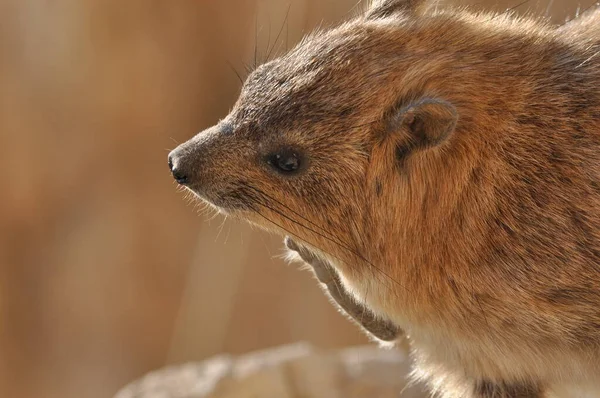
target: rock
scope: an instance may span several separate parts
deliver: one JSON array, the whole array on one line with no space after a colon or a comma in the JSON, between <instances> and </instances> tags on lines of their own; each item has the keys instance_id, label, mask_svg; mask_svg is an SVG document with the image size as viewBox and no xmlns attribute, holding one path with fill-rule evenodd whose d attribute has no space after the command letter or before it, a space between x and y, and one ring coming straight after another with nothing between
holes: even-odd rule
<instances>
[{"instance_id":1,"label":"rock","mask_svg":"<svg viewBox=\"0 0 600 398\"><path fill-rule=\"evenodd\" d=\"M316 349L306 344L295 344L236 357L230 356L220 356L201 362L169 367L151 373L127 386L116 394L115 398L369 398L373 397L390 398L426 398L426 394L420 385L407 387L407 376L410 370L409 360L402 351L380 349L374 346L350 348L334 351Z\"/></svg>"}]
</instances>

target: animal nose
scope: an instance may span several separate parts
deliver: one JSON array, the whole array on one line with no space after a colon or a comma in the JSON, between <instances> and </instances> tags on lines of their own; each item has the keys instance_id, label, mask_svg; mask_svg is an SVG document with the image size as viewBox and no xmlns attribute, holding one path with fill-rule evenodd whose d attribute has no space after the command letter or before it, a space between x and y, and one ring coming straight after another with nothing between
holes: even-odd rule
<instances>
[{"instance_id":1,"label":"animal nose","mask_svg":"<svg viewBox=\"0 0 600 398\"><path fill-rule=\"evenodd\" d=\"M168 157L168 162L169 168L174 178L178 183L183 185L187 183L189 179L188 173L183 169L181 160L179 156L173 150Z\"/></svg>"}]
</instances>

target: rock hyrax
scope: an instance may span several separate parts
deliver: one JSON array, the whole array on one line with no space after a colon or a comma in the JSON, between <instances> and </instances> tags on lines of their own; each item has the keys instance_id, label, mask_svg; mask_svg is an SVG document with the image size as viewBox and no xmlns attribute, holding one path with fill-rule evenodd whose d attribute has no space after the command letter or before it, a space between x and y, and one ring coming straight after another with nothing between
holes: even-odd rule
<instances>
[{"instance_id":1,"label":"rock hyrax","mask_svg":"<svg viewBox=\"0 0 600 398\"><path fill-rule=\"evenodd\" d=\"M175 179L223 212L290 237L287 244L318 270L329 289L344 289L335 299L353 316L361 309L369 310L369 320L356 319L376 336L389 340L403 332L410 340L417 376L443 397L547 397L574 387L592 389L600 383L600 12L591 12L561 28L505 15L473 14L466 11L434 10L421 0L385 0L373 3L363 15L336 28L311 34L284 56L260 66L250 74L230 115L174 150L168 159Z\"/></svg>"}]
</instances>

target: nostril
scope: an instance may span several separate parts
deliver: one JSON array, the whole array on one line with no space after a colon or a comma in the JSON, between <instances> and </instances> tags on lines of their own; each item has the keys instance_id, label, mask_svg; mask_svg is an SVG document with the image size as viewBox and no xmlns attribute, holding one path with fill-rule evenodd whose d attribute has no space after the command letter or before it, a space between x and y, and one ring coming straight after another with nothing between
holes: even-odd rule
<instances>
[{"instance_id":1,"label":"nostril","mask_svg":"<svg viewBox=\"0 0 600 398\"><path fill-rule=\"evenodd\" d=\"M188 182L188 178L187 174L183 171L178 163L179 163L176 158L175 161L171 153L168 158L168 165L171 172L175 180L180 184L184 184Z\"/></svg>"},{"instance_id":2,"label":"nostril","mask_svg":"<svg viewBox=\"0 0 600 398\"><path fill-rule=\"evenodd\" d=\"M172 172L173 176L178 183L180 184L184 184L188 182L188 178L182 171L177 169L173 169Z\"/></svg>"}]
</instances>

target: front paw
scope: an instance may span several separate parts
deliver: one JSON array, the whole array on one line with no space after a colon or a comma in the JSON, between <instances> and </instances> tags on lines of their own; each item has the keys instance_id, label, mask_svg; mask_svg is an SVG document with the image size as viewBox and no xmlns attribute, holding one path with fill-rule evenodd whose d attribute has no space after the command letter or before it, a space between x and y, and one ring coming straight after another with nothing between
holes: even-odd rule
<instances>
[{"instance_id":1,"label":"front paw","mask_svg":"<svg viewBox=\"0 0 600 398\"><path fill-rule=\"evenodd\" d=\"M395 341L402 335L402 331L394 324L390 321L376 316L372 311L362 304L356 301L343 285L336 271L331 264L321 259L309 250L302 246L297 244L292 238L286 236L285 243L287 248L297 253L301 258L305 262L313 268L315 274L321 283L326 286L328 295L338 307L367 332L380 340L388 342Z\"/></svg>"},{"instance_id":2,"label":"front paw","mask_svg":"<svg viewBox=\"0 0 600 398\"><path fill-rule=\"evenodd\" d=\"M320 282L326 285L329 285L336 282L337 275L335 269L328 263L320 259L313 253L303 246L298 245L294 240L289 237L286 237L284 242L288 249L298 254L304 262L312 267L315 274Z\"/></svg>"}]
</instances>

